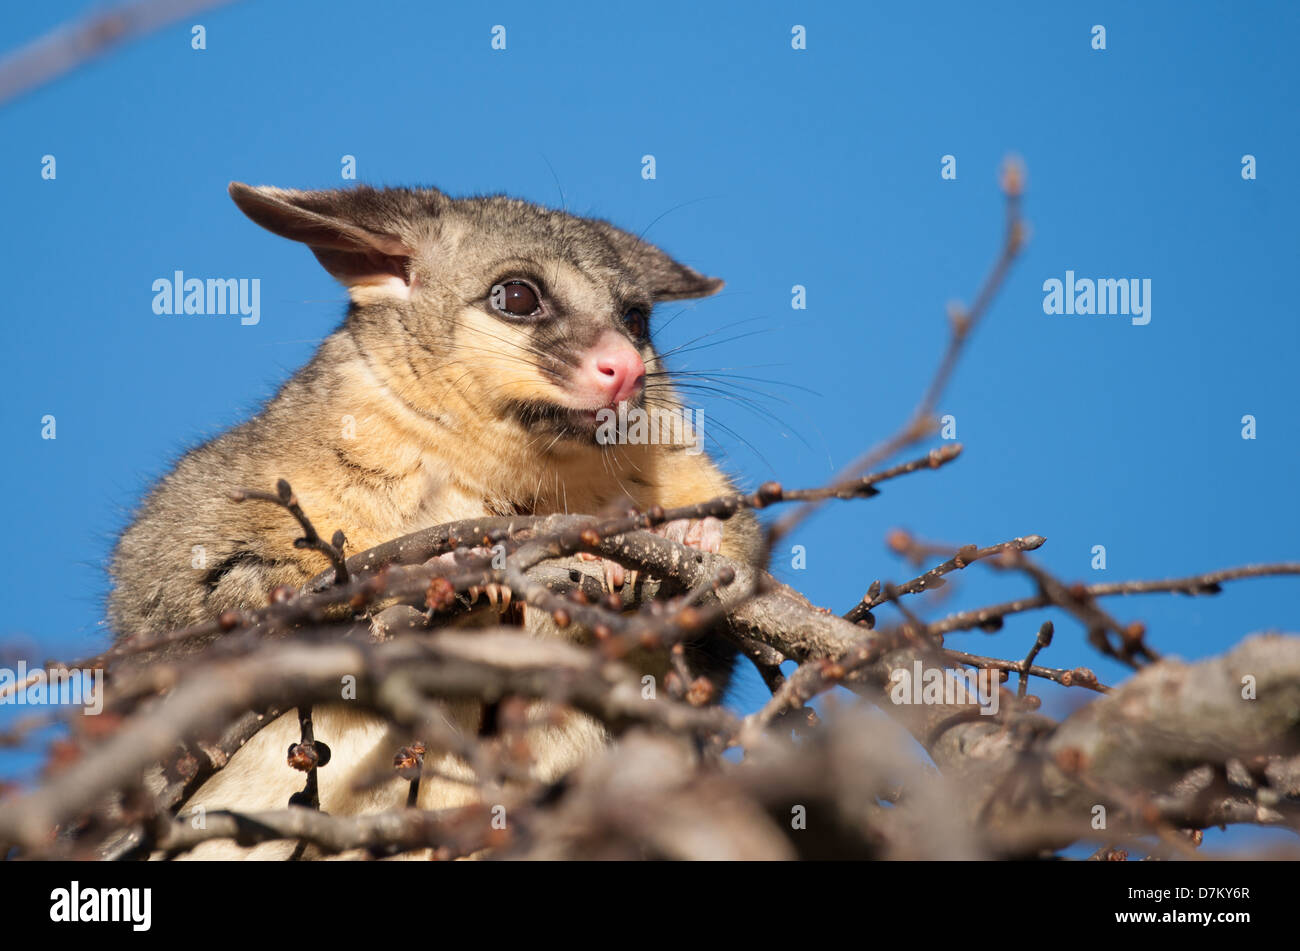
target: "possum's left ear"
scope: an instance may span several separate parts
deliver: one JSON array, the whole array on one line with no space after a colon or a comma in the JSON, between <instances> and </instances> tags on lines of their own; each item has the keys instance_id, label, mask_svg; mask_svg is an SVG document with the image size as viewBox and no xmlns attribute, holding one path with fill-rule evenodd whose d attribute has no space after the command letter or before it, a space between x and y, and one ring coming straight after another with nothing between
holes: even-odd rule
<instances>
[{"instance_id":1,"label":"possum's left ear","mask_svg":"<svg viewBox=\"0 0 1300 951\"><path fill-rule=\"evenodd\" d=\"M650 291L655 301L705 297L716 293L725 285L723 280L706 276L685 265L679 263L657 247L623 230L603 222L605 236L611 241L626 264L633 269Z\"/></svg>"},{"instance_id":2,"label":"possum's left ear","mask_svg":"<svg viewBox=\"0 0 1300 951\"><path fill-rule=\"evenodd\" d=\"M410 292L409 261L413 251L399 237L361 225L355 213L366 197L360 190L298 191L232 182L228 191L236 204L251 220L277 235L306 244L329 273L349 288L355 299L360 291L405 298Z\"/></svg>"}]
</instances>

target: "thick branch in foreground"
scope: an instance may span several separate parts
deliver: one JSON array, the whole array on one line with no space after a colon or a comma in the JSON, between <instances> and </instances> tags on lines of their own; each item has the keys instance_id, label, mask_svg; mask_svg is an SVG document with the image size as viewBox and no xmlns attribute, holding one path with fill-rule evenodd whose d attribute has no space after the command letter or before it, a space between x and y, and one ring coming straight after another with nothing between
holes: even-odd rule
<instances>
[{"instance_id":1,"label":"thick branch in foreground","mask_svg":"<svg viewBox=\"0 0 1300 951\"><path fill-rule=\"evenodd\" d=\"M169 822L156 843L160 851L171 857L214 839L231 839L243 847L287 838L312 845L322 854L331 855L363 848L378 856L422 849L445 850L445 857L462 856L509 839L492 831L488 810L481 806L433 812L411 809L355 817L326 815L317 810L300 807L250 815L219 811L206 813L201 827L185 816Z\"/></svg>"},{"instance_id":2,"label":"thick branch in foreground","mask_svg":"<svg viewBox=\"0 0 1300 951\"><path fill-rule=\"evenodd\" d=\"M206 664L201 677L191 677L36 791L9 802L0 811L0 841L38 847L48 839L51 830L91 806L106 792L130 787L154 762L164 759L183 740L218 728L245 710L275 704L338 702L340 679L348 674L357 678L357 702L400 721L404 710L384 708L385 687L391 679L416 685L423 693L444 698L521 696L564 701L601 719L616 731L636 722L658 723L671 730L716 729L730 721L723 709L699 709L664 698L649 703L642 699L639 681L627 669L566 644L538 640L512 630L459 634L443 633L427 640L403 639L379 645L347 643L293 643L268 645L242 658ZM509 667L485 658L509 656ZM407 721L404 725L420 729L426 724ZM155 677L153 667L141 676Z\"/></svg>"}]
</instances>

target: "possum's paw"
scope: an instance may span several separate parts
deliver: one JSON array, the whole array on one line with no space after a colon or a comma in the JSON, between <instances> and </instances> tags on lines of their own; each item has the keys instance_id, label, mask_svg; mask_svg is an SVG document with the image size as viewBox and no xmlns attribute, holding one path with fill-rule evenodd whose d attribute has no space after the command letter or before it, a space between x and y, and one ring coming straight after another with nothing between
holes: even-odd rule
<instances>
[{"instance_id":1,"label":"possum's paw","mask_svg":"<svg viewBox=\"0 0 1300 951\"><path fill-rule=\"evenodd\" d=\"M723 528L723 521L712 516L701 519L682 519L663 523L649 531L691 548L714 554L720 553ZM586 561L602 561L604 590L615 593L626 584L634 586L639 572L625 568L622 564L588 553L579 553L579 557Z\"/></svg>"},{"instance_id":2,"label":"possum's paw","mask_svg":"<svg viewBox=\"0 0 1300 951\"><path fill-rule=\"evenodd\" d=\"M628 582L634 583L636 573L627 569L621 564L587 552L579 552L578 557L585 561L600 561L602 565L602 585L605 591L612 593L620 590Z\"/></svg>"},{"instance_id":3,"label":"possum's paw","mask_svg":"<svg viewBox=\"0 0 1300 951\"><path fill-rule=\"evenodd\" d=\"M465 593L471 605L477 603L481 596L486 595L490 605L503 615L510 607L512 596L511 590L507 586L497 583L491 582L482 586L474 585L467 588ZM454 552L447 552L438 556L435 560L455 569L461 567ZM484 558L492 557L493 551L487 548L477 547L469 550L472 555Z\"/></svg>"},{"instance_id":4,"label":"possum's paw","mask_svg":"<svg viewBox=\"0 0 1300 951\"><path fill-rule=\"evenodd\" d=\"M689 547L713 554L719 553L722 539L723 523L719 518L707 517L703 519L683 519L667 522L653 529L652 532Z\"/></svg>"}]
</instances>

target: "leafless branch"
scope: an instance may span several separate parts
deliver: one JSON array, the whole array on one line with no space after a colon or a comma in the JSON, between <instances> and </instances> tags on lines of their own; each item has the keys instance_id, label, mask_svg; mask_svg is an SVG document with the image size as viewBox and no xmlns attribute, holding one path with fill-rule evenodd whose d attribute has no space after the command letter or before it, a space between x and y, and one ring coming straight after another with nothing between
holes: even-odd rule
<instances>
[{"instance_id":1,"label":"leafless branch","mask_svg":"<svg viewBox=\"0 0 1300 951\"><path fill-rule=\"evenodd\" d=\"M98 10L80 20L61 26L0 59L0 104L10 101L33 89L46 84L125 43L183 18L224 4L230 0L134 0L105 10Z\"/></svg>"}]
</instances>

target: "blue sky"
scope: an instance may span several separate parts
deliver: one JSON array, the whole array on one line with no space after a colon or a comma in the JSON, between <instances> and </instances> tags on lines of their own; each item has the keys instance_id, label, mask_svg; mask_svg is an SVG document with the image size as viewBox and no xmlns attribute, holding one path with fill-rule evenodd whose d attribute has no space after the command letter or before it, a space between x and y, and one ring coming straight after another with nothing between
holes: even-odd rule
<instances>
[{"instance_id":1,"label":"blue sky","mask_svg":"<svg viewBox=\"0 0 1300 951\"><path fill-rule=\"evenodd\" d=\"M969 299L996 252L1003 217L995 170L1009 151L1026 161L1031 243L968 351L943 404L967 450L956 466L890 484L878 499L829 507L790 541L808 550L805 571L777 551L773 570L819 603L845 611L875 578L900 581L914 574L884 549L891 527L958 545L1043 533L1042 563L1070 581L1162 577L1297 556L1295 361L1300 348L1295 289L1300 140L1295 59L1300 13L1296 4L730 4L494 4L488 13L426 3L373 4L242 2L171 26L0 108L0 190L8 315L3 332L7 608L0 629L11 656L83 655L101 646L106 555L144 489L179 453L250 414L341 319L345 295L304 249L263 232L239 214L224 190L231 179L293 187L339 187L342 156L355 155L359 179L376 185L432 185L454 194L504 192L616 221L728 284L721 296L691 306L662 330L660 348L711 335L677 365L760 377L757 409L724 398L700 401L729 467L748 484L814 485L901 423L929 378L945 342L947 301ZM1142 596L1109 605L1122 620L1144 619L1157 648L1192 659L1221 652L1252 631L1294 628L1300 580L1239 581L1216 598ZM154 315L151 283L173 274L261 279L261 321ZM1078 277L1150 279L1152 320L1044 314L1043 281ZM928 617L1029 591L1026 582L973 569L919 610ZM8 10L0 48L11 49L91 6L72 2ZM1040 660L1055 666L1091 665L1109 683L1124 673L1091 652L1074 621L1058 618L1056 643ZM1022 657L1042 616L1012 620L999 636L958 635L952 647ZM747 673L731 697L743 709L762 702L763 686ZM205 25L207 49L191 50L191 24ZM807 50L791 49L792 25L807 27ZM792 285L807 287L807 310L791 309ZM1256 156L1258 179L1242 180L1242 155ZM956 156L957 179L941 179L941 156ZM57 417L57 440L40 438L44 415ZM1092 25L1106 26L1106 50L1091 49ZM657 179L642 180L642 155L656 156ZM1089 567L1096 544L1107 549L1106 571ZM507 49L490 48L495 24L506 26ZM1245 414L1257 418L1257 439L1241 438ZM42 156L55 156L57 178L41 178ZM1058 714L1073 699L1043 691Z\"/></svg>"}]
</instances>

